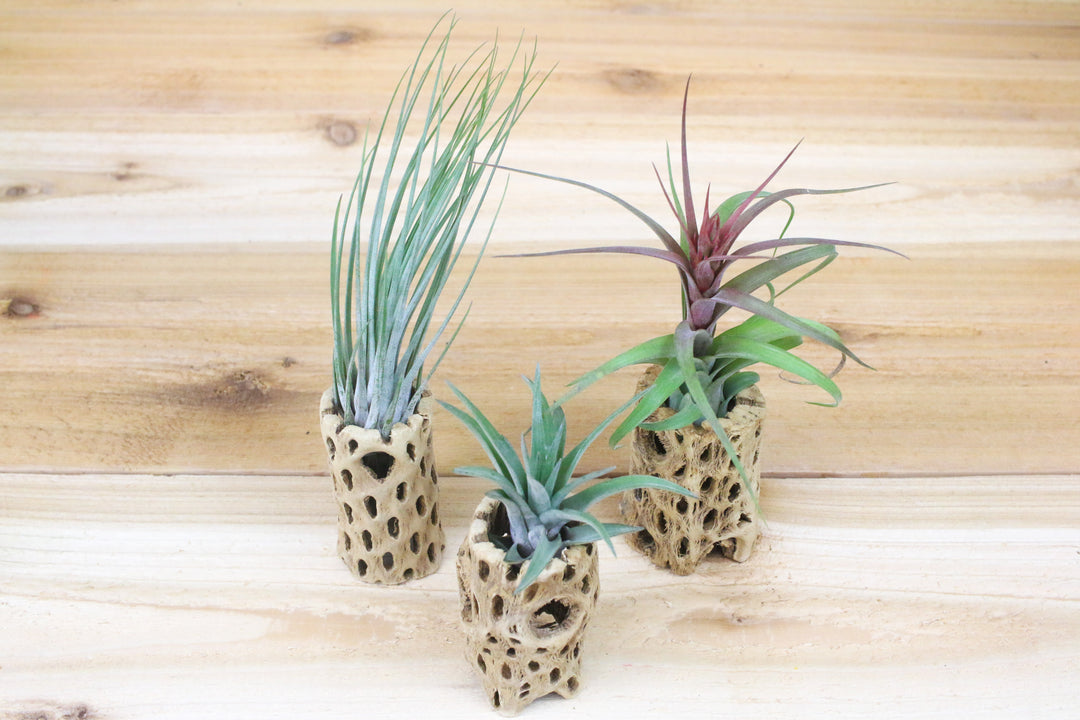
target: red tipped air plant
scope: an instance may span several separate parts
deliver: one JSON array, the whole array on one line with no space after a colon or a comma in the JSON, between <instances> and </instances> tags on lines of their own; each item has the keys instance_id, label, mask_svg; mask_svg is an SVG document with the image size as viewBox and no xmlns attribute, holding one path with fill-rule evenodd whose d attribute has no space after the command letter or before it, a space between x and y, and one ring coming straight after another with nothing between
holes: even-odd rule
<instances>
[{"instance_id":1,"label":"red tipped air plant","mask_svg":"<svg viewBox=\"0 0 1080 720\"><path fill-rule=\"evenodd\" d=\"M582 187L615 201L645 223L664 245L662 249L643 246L604 246L529 254L534 256L585 253L613 253L647 255L675 264L682 287L683 319L672 334L654 338L628 350L574 381L569 397L614 371L633 364L658 364L662 369L655 382L611 436L613 445L639 425L648 430L666 430L707 421L721 439L740 471L746 475L718 420L731 408L736 394L759 380L758 374L745 369L760 362L799 377L831 394L833 406L839 402L842 393L829 375L789 351L808 337L835 349L845 356L865 365L842 341L835 331L820 323L792 315L776 307L775 300L789 289L820 271L838 256L837 246L865 247L901 254L873 244L808 237L784 237L795 214L789 198L801 195L846 193L880 186L820 190L804 188L768 192L764 190L794 153L798 144L755 190L736 194L711 209L707 191L700 220L695 211L689 171L686 132L688 82L682 108L681 160L682 197L677 189L669 155L667 188L658 170L654 170L681 230L678 240L659 223L623 199L588 183L529 171L506 169ZM734 247L743 231L763 212L779 202L787 206L790 215L777 238ZM749 312L750 318L716 335L717 321L733 307ZM665 404L677 412L662 424L644 422L658 407ZM773 282L802 267L803 272L778 292ZM737 263L754 263L747 269L727 279L728 270ZM766 299L752 294L759 291L767 293Z\"/></svg>"}]
</instances>

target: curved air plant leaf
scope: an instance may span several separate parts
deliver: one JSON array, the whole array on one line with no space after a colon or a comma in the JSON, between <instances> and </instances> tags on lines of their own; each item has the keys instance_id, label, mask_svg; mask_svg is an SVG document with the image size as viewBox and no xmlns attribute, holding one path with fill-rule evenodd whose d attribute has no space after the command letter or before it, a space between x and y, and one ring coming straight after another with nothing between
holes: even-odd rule
<instances>
[{"instance_id":1,"label":"curved air plant leaf","mask_svg":"<svg viewBox=\"0 0 1080 720\"><path fill-rule=\"evenodd\" d=\"M468 397L452 384L447 383L464 408L441 402L477 439L492 463L492 467L457 467L455 473L486 479L497 487L487 494L500 501L506 509L509 530L506 538L490 538L506 550L508 561L528 561L517 588L518 593L532 583L562 549L571 545L604 540L614 552L611 537L641 528L599 521L586 510L597 501L618 493L639 488L652 488L671 491L693 498L692 492L667 480L645 475L600 478L613 467L574 478L573 473L590 443L638 398L633 398L606 418L574 447L566 451L567 426L564 411L559 403L549 403L541 388L541 375L538 367L534 378L525 380L532 394L531 426L521 437L520 456L514 452L512 443L495 429L492 423Z\"/></svg>"}]
</instances>

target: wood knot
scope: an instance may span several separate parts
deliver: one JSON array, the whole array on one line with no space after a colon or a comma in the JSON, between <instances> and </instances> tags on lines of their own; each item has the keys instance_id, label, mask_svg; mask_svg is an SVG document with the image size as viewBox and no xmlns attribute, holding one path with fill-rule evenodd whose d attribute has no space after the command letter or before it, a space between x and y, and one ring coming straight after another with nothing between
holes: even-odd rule
<instances>
[{"instance_id":1,"label":"wood knot","mask_svg":"<svg viewBox=\"0 0 1080 720\"><path fill-rule=\"evenodd\" d=\"M35 183L18 183L3 188L0 192L0 202L9 201L16 201L30 198L48 192L48 186Z\"/></svg>"},{"instance_id":2,"label":"wood knot","mask_svg":"<svg viewBox=\"0 0 1080 720\"><path fill-rule=\"evenodd\" d=\"M133 179L136 175L133 171L138 167L136 163L132 162L124 162L119 169L111 174L112 178L118 182L122 182Z\"/></svg>"},{"instance_id":3,"label":"wood knot","mask_svg":"<svg viewBox=\"0 0 1080 720\"><path fill-rule=\"evenodd\" d=\"M52 703L39 703L32 705L16 705L13 712L6 712L1 718L17 718L21 720L92 720L98 716L90 707L84 704L70 705L64 705ZM9 711L13 708L4 708Z\"/></svg>"},{"instance_id":4,"label":"wood knot","mask_svg":"<svg viewBox=\"0 0 1080 720\"><path fill-rule=\"evenodd\" d=\"M325 129L325 135L330 142L341 147L349 146L355 143L358 134L356 128L352 123L346 121L338 120L328 124Z\"/></svg>"},{"instance_id":5,"label":"wood knot","mask_svg":"<svg viewBox=\"0 0 1080 720\"><path fill-rule=\"evenodd\" d=\"M17 297L10 300L6 309L4 315L11 318L30 318L40 315L40 306L27 299Z\"/></svg>"},{"instance_id":6,"label":"wood knot","mask_svg":"<svg viewBox=\"0 0 1080 720\"><path fill-rule=\"evenodd\" d=\"M604 80L621 92L631 94L649 93L657 91L663 87L663 83L658 75L650 71L638 68L623 68L614 70L608 70L603 73Z\"/></svg>"},{"instance_id":7,"label":"wood knot","mask_svg":"<svg viewBox=\"0 0 1080 720\"><path fill-rule=\"evenodd\" d=\"M264 379L254 372L250 371L240 371L225 379L224 383L215 390L215 395L220 399L239 404L248 405L261 402L267 399L270 390L269 385Z\"/></svg>"},{"instance_id":8,"label":"wood knot","mask_svg":"<svg viewBox=\"0 0 1080 720\"><path fill-rule=\"evenodd\" d=\"M375 32L366 28L341 28L333 31L326 34L323 39L324 43L329 46L340 46L372 41Z\"/></svg>"}]
</instances>

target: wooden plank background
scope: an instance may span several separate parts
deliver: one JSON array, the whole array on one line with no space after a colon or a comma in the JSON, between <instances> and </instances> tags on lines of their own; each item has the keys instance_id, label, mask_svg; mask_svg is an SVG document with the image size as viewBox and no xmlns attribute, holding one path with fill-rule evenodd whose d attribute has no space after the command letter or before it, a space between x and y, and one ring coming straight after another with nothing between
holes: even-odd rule
<instances>
[{"instance_id":1,"label":"wooden plank background","mask_svg":"<svg viewBox=\"0 0 1080 720\"><path fill-rule=\"evenodd\" d=\"M681 89L691 72L690 137L698 186L729 192L755 185L800 137L805 141L780 180L787 186L847 186L895 180L887 189L800 203L799 232L888 244L911 256L845 256L787 306L836 325L879 372L851 368L839 378L848 396L836 411L805 405L821 398L767 376L770 417L766 473L851 474L1070 472L1080 467L1077 305L1077 53L1072 4L906 5L904 10L827 3L816 10L782 6L765 15L715 6L567 6L553 3L526 11L462 8L458 39L464 49L501 32L536 34L544 65L559 64L511 142L507 163L595 181L667 218L651 169L677 135ZM3 402L0 468L77 470L312 472L324 466L310 417L329 376L326 247L333 205L357 168L362 128L378 113L435 15L425 4L349 11L331 2L299 12L286 2L243 12L226 3L194 3L164 11L130 4L52 6L34 3L8 9L0 103L3 264L0 268ZM524 387L513 378L541 363L556 387L632 343L670 330L678 316L673 273L653 261L599 256L583 261L485 259L472 294L473 318L435 384L452 379L511 427L523 415ZM520 177L512 178L490 253L649 238L641 225L611 203L573 189ZM627 375L597 388L571 418L577 428L590 426L619 404L634 381ZM478 455L475 447L449 418L440 418L440 463L445 471ZM591 464L621 463L622 454L598 451Z\"/></svg>"},{"instance_id":2,"label":"wooden plank background","mask_svg":"<svg viewBox=\"0 0 1080 720\"><path fill-rule=\"evenodd\" d=\"M1001 717L1068 718L1075 711L1079 588L1075 528L1080 520L1080 493L1074 476L1030 481L1021 496L988 478L829 481L840 502L825 505L815 483L773 480L764 487L771 526L749 563L705 562L700 572L685 579L656 569L617 538L618 558L601 550L601 597L586 638L583 688L577 699L536 701L520 717L647 717L674 712L708 717L731 713L752 718ZM0 597L5 657L0 670L0 718L115 717L175 718L394 715L429 713L442 717L499 717L490 710L463 652L455 577L449 560L438 573L404 587L380 588L355 583L333 553L333 502L320 477L86 475L43 479L37 475L12 475L5 480L8 508L0 533L12 592ZM449 548L459 545L483 486L458 478L441 503Z\"/></svg>"},{"instance_id":3,"label":"wooden plank background","mask_svg":"<svg viewBox=\"0 0 1080 720\"><path fill-rule=\"evenodd\" d=\"M322 246L193 249L168 245L148 252L143 248L6 254L22 284L17 297L37 310L2 317L4 394L0 428L9 442L0 449L2 465L17 470L315 472L326 466L313 410L329 381L329 327ZM835 324L858 354L877 367L872 372L851 364L838 378L847 396L835 410L806 404L829 398L767 372L763 380L770 408L765 469L770 474L984 474L1076 471L1080 466L1076 429L1080 413L1080 295L1072 291L1080 272L1080 244L1028 244L1023 257L1010 257L989 244L917 249L911 262L892 256L841 259L791 297L787 307ZM434 384L438 392L446 378L465 390L515 436L528 418L527 387L517 378L540 362L552 391L632 343L669 331L678 312L673 272L635 258L597 261L493 258L485 258L471 290L472 314ZM579 435L603 418L630 394L637 373L631 371L598 385L567 407ZM484 461L479 449L451 417L439 410L437 456L443 470ZM586 467L628 462L625 454L599 442ZM820 363L831 366L835 358L817 352Z\"/></svg>"},{"instance_id":4,"label":"wooden plank background","mask_svg":"<svg viewBox=\"0 0 1080 720\"><path fill-rule=\"evenodd\" d=\"M686 712L732 712L754 717L897 716L1068 717L1080 702L1071 679L1080 672L1080 292L1080 4L1054 1L772 2L557 0L500 4L470 0L455 4L461 53L499 33L503 44L536 37L541 65L556 69L510 140L506 163L601 184L667 221L651 167L677 139L682 90L690 74L689 135L695 184L717 196L756 186L799 139L802 145L773 187L895 184L865 193L800 201L796 232L891 245L911 259L852 251L788 298L788 309L831 323L876 371L850 366L838 378L846 396L835 410L806 404L822 397L768 374L764 504L771 521L762 548L747 565L716 562L689 580L654 571L627 549L603 561L604 593L580 700L537 703L528 713L661 710L672 696ZM96 2L7 0L0 16L0 717L159 717L355 715L357 699L385 686L374 713L406 712L417 666L431 679L431 704L454 717L482 711L483 701L456 644L452 562L423 584L387 591L355 586L333 558L333 514L316 422L317 399L329 381L328 242L334 204L357 170L364 127L380 115L397 78L444 7L430 1ZM516 378L540 363L552 391L619 350L671 328L679 316L673 271L642 258L510 259L497 254L612 242L651 242L643 226L611 203L574 189L515 175L471 292L472 314L434 383L455 382L515 435L525 422L525 386ZM576 436L620 404L636 381L632 372L611 378L568 407ZM482 459L473 441L440 412L435 436L441 471ZM449 543L456 544L482 488L457 478L445 484ZM626 451L597 445L582 469L627 464ZM680 684L695 669L711 678L691 692ZM351 670L369 674L358 686L333 686ZM397 661L375 671L371 663L393 650Z\"/></svg>"}]
</instances>

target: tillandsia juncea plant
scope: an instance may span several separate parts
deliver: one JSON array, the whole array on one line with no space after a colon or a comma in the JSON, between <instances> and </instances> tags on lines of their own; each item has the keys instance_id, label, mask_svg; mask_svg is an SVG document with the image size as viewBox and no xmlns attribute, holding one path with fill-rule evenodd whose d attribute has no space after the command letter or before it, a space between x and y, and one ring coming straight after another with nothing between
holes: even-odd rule
<instances>
[{"instance_id":1,"label":"tillandsia juncea plant","mask_svg":"<svg viewBox=\"0 0 1080 720\"><path fill-rule=\"evenodd\" d=\"M629 475L599 479L614 470L614 466L594 471L575 478L573 474L588 447L631 403L626 403L603 421L572 449L566 452L567 430L566 417L561 405L549 403L541 388L541 375L538 367L534 379L524 378L532 393L531 425L521 436L519 456L512 444L465 394L447 382L465 409L441 402L477 439L491 462L491 467L469 466L455 468L456 473L492 481L497 487L486 495L503 503L510 527L507 536L490 538L504 549L508 563L529 561L515 592L521 592L537 578L552 559L565 547L604 540L614 553L611 537L641 528L621 524L601 522L586 510L597 501L624 491L645 488L667 490L693 498L694 494L672 482L648 475Z\"/></svg>"},{"instance_id":2,"label":"tillandsia juncea plant","mask_svg":"<svg viewBox=\"0 0 1080 720\"><path fill-rule=\"evenodd\" d=\"M837 246L864 247L899 253L873 244L809 237L785 237L795 215L790 197L854 192L882 186L829 189L796 188L770 192L764 190L792 156L794 148L755 190L735 194L711 208L707 191L700 219L696 212L689 172L686 123L689 80L682 105L681 144L681 196L669 152L667 185L654 167L664 195L679 224L678 238L637 207L607 191L582 181L512 168L504 169L582 187L612 200L641 220L661 241L663 248L621 245L571 249L527 254L533 256L581 253L614 253L644 255L673 263L679 274L682 296L682 318L673 333L645 341L575 380L569 397L611 373L633 364L655 364L662 368L655 382L611 435L613 445L638 426L648 430L667 430L705 422L715 431L742 476L747 474L719 422L732 406L736 395L760 380L757 373L747 368L758 363L781 369L825 390L831 397L834 406L842 396L832 376L790 352L808 338L840 351L842 364L847 357L867 367L829 326L782 311L775 302L783 293L825 268L838 256ZM789 214L776 238L735 246L744 230L766 210L777 204L785 205ZM735 307L751 314L746 320L717 334L718 320ZM647 423L647 417L664 404L676 411L664 422ZM773 281L799 272L779 291ZM730 277L733 266L752 263L750 267ZM760 290L768 295L764 299L753 294Z\"/></svg>"},{"instance_id":3,"label":"tillandsia juncea plant","mask_svg":"<svg viewBox=\"0 0 1080 720\"><path fill-rule=\"evenodd\" d=\"M499 161L511 131L547 76L532 72L537 49L523 53L520 39L507 63L501 65L496 41L489 49L477 48L459 66L446 64L450 35L457 21L451 18L441 40L433 40L446 15L429 34L412 66L402 75L373 141L365 134L361 167L343 212L338 201L331 247L331 287L333 339L333 392L345 423L379 430L385 439L395 423L405 421L415 410L431 376L460 329L460 322L433 363L424 365L457 311L490 237L494 219L458 295L440 319L435 308L475 223L492 181L493 165ZM500 106L498 98L508 88L509 100ZM398 99L395 125L391 121Z\"/></svg>"}]
</instances>

